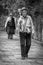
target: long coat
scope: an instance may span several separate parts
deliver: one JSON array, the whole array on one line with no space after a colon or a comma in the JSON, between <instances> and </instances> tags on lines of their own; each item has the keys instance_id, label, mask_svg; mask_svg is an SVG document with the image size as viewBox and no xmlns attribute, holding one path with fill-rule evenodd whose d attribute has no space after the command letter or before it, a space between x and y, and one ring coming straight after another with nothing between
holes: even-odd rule
<instances>
[{"instance_id":1,"label":"long coat","mask_svg":"<svg viewBox=\"0 0 43 65\"><path fill-rule=\"evenodd\" d=\"M7 24L6 29L7 34L15 34L15 22L14 18L12 18L10 23L8 20Z\"/></svg>"}]
</instances>

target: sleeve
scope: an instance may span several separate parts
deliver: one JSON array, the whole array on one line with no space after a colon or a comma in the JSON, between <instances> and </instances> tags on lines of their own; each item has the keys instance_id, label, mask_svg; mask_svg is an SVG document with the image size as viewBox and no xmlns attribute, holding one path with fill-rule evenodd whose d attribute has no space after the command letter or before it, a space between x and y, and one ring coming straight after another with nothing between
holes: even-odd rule
<instances>
[{"instance_id":1,"label":"sleeve","mask_svg":"<svg viewBox=\"0 0 43 65\"><path fill-rule=\"evenodd\" d=\"M21 18L19 18L18 21L18 25L20 25Z\"/></svg>"},{"instance_id":2,"label":"sleeve","mask_svg":"<svg viewBox=\"0 0 43 65\"><path fill-rule=\"evenodd\" d=\"M8 17L5 23L5 29L7 25L7 24L9 20L9 19Z\"/></svg>"},{"instance_id":3,"label":"sleeve","mask_svg":"<svg viewBox=\"0 0 43 65\"><path fill-rule=\"evenodd\" d=\"M21 17L20 19L19 17L17 26L19 27L21 22Z\"/></svg>"},{"instance_id":4,"label":"sleeve","mask_svg":"<svg viewBox=\"0 0 43 65\"><path fill-rule=\"evenodd\" d=\"M32 34L36 32L35 31L34 27L32 18L30 17L31 22Z\"/></svg>"},{"instance_id":5,"label":"sleeve","mask_svg":"<svg viewBox=\"0 0 43 65\"><path fill-rule=\"evenodd\" d=\"M20 31L20 29L21 25L20 27L21 18L19 18L18 21L17 25L16 30Z\"/></svg>"}]
</instances>

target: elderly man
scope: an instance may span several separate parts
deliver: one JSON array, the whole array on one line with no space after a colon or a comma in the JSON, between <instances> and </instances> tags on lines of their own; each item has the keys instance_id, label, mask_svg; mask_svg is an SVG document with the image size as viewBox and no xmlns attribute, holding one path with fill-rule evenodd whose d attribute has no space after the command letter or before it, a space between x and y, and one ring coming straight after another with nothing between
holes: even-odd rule
<instances>
[{"instance_id":1,"label":"elderly man","mask_svg":"<svg viewBox=\"0 0 43 65\"><path fill-rule=\"evenodd\" d=\"M31 34L34 34L34 26L32 20L32 18L28 15L27 14L27 10L24 6L21 11L22 11L22 17L21 15L18 21L19 30L20 40L21 49L21 53L22 59L28 58L28 51L30 50L31 42Z\"/></svg>"}]
</instances>

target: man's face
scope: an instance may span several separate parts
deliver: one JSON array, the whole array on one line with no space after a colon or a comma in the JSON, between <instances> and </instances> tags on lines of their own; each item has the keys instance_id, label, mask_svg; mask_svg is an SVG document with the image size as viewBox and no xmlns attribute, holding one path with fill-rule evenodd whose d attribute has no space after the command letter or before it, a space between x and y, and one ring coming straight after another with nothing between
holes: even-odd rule
<instances>
[{"instance_id":1,"label":"man's face","mask_svg":"<svg viewBox=\"0 0 43 65\"><path fill-rule=\"evenodd\" d=\"M11 13L10 17L12 18L13 16Z\"/></svg>"},{"instance_id":2,"label":"man's face","mask_svg":"<svg viewBox=\"0 0 43 65\"><path fill-rule=\"evenodd\" d=\"M22 14L25 18L27 14L27 12L28 11L24 10L23 9Z\"/></svg>"}]
</instances>

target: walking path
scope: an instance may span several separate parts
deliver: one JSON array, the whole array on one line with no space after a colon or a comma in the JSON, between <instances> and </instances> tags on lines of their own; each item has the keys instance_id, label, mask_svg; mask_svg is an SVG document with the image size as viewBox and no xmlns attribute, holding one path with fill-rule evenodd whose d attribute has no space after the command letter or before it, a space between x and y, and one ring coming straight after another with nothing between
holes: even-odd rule
<instances>
[{"instance_id":1,"label":"walking path","mask_svg":"<svg viewBox=\"0 0 43 65\"><path fill-rule=\"evenodd\" d=\"M15 35L13 36L13 40L8 40L7 38L7 34L4 32L0 32L0 65L43 65L43 46L41 44L40 45L38 41L32 40L32 41L31 45L32 43L30 50L28 54L28 59L22 60L21 61L21 56L20 43L19 36Z\"/></svg>"}]
</instances>

